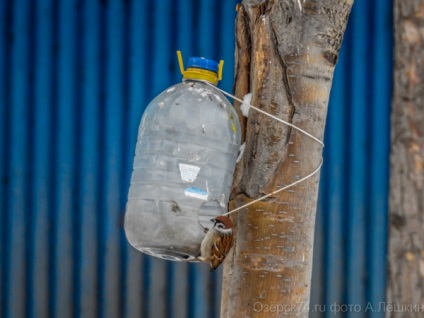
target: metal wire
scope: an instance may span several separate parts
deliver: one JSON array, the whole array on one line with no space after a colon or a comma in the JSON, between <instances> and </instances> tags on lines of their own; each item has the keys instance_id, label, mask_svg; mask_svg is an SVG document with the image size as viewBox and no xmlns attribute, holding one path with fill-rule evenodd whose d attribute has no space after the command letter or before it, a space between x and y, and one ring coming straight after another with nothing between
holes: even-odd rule
<instances>
[{"instance_id":1,"label":"metal wire","mask_svg":"<svg viewBox=\"0 0 424 318\"><path fill-rule=\"evenodd\" d=\"M269 197L289 188L293 186L310 178L318 172L322 166L323 162L323 158L317 168L312 172L306 176L296 181L274 191L261 197L241 206L230 211L222 215L229 215L240 210L245 208L255 203L263 200ZM318 143L324 148L324 143L319 139L306 131L300 128L295 125L277 117L262 110L254 106L249 103L248 105L253 109L273 119L297 130L308 137L312 139ZM246 102L235 96L225 91L206 81L200 81L219 91L225 95L233 99L246 104Z\"/></svg>"}]
</instances>

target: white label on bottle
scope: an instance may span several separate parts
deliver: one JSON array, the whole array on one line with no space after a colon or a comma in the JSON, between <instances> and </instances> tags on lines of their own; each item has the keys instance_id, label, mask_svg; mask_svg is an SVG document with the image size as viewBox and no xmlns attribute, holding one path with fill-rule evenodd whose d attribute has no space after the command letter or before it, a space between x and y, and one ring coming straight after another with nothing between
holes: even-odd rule
<instances>
[{"instance_id":1,"label":"white label on bottle","mask_svg":"<svg viewBox=\"0 0 424 318\"><path fill-rule=\"evenodd\" d=\"M200 167L191 165L185 164L180 163L179 166L180 171L181 179L190 183L195 181L197 177L200 170Z\"/></svg>"},{"instance_id":2,"label":"white label on bottle","mask_svg":"<svg viewBox=\"0 0 424 318\"><path fill-rule=\"evenodd\" d=\"M205 191L205 190L195 187L192 187L185 189L184 192L186 196L192 197L203 200L207 201L208 199L208 192Z\"/></svg>"}]
</instances>

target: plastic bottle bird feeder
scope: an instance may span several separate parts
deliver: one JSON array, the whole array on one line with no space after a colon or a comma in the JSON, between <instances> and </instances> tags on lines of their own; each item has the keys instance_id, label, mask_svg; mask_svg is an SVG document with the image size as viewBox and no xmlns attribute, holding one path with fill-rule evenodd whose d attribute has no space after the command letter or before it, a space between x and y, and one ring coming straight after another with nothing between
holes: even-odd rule
<instances>
[{"instance_id":1,"label":"plastic bottle bird feeder","mask_svg":"<svg viewBox=\"0 0 424 318\"><path fill-rule=\"evenodd\" d=\"M180 52L177 53L184 82L168 88L150 102L143 115L139 128L125 218L125 230L127 238L131 245L142 252L165 259L174 260L191 260L199 256L201 242L205 235L205 228L211 229L213 225L212 219L226 212L237 157L240 145L240 126L237 114L230 102L217 90L201 81L206 81L216 85L221 78L223 62L218 63L204 58L190 57L187 70L184 69Z\"/></svg>"}]
</instances>

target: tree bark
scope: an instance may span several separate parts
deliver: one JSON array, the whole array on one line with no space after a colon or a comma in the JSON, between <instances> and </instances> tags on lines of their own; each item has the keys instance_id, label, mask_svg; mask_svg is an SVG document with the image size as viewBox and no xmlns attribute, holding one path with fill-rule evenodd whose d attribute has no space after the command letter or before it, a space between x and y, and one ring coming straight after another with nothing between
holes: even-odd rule
<instances>
[{"instance_id":1,"label":"tree bark","mask_svg":"<svg viewBox=\"0 0 424 318\"><path fill-rule=\"evenodd\" d=\"M424 140L424 0L396 0L394 5L395 29L395 53L394 90L391 123L391 131L390 196L389 201L390 213L388 259L388 273L387 302L396 307L398 312L387 311L387 317L422 317L424 310Z\"/></svg>"},{"instance_id":2,"label":"tree bark","mask_svg":"<svg viewBox=\"0 0 424 318\"><path fill-rule=\"evenodd\" d=\"M353 0L335 0L301 1L301 11L296 0L246 0L240 5L236 21L236 74L234 90L237 97L253 92L252 104L307 131L322 141L333 74ZM225 263L221 311L221 317L308 317L308 312L312 263L313 241L319 178L319 174L285 191L233 214L233 219L236 224L236 243ZM251 109L247 120L238 112L242 122L243 138L246 143L245 153L235 172L230 210L310 174L321 162L322 148L317 142L300 133Z\"/></svg>"}]
</instances>

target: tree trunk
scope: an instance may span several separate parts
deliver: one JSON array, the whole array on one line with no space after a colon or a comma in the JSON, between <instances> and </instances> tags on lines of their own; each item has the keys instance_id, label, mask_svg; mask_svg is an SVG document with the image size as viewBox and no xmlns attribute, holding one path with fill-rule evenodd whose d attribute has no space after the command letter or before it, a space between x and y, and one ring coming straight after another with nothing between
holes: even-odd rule
<instances>
[{"instance_id":1,"label":"tree trunk","mask_svg":"<svg viewBox=\"0 0 424 318\"><path fill-rule=\"evenodd\" d=\"M422 317L424 310L424 0L396 0L394 9L395 15L395 56L394 89L391 124L391 129L390 201L390 214L388 260L389 270L387 294L387 302L396 307L386 307L387 317Z\"/></svg>"},{"instance_id":2,"label":"tree trunk","mask_svg":"<svg viewBox=\"0 0 424 318\"><path fill-rule=\"evenodd\" d=\"M333 74L353 0L337 0L299 1L303 7L301 11L297 0L246 0L240 5L236 23L236 68L235 93L239 98L252 91L252 104L307 131L322 141ZM317 175L285 191L233 214L236 225L236 243L225 263L221 313L221 317L308 317L308 312L312 263L313 241L319 179ZM247 120L240 114L246 146L243 158L236 169L230 204L230 210L310 174L321 162L322 148L318 143L305 135L251 109Z\"/></svg>"}]
</instances>

